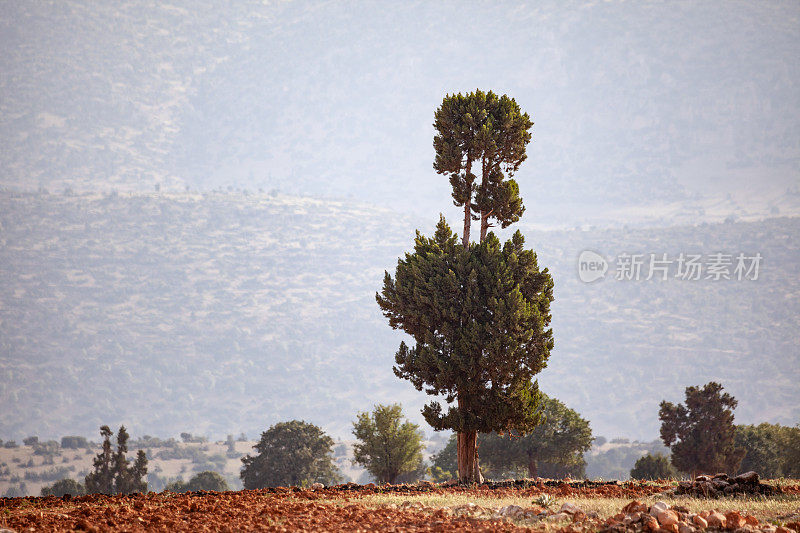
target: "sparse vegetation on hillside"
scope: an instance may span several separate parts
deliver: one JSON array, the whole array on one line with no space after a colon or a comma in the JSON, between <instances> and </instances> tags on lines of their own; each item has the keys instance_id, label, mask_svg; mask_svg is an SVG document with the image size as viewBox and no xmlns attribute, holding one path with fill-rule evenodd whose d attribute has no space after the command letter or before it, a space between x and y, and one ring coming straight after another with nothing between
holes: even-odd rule
<instances>
[{"instance_id":1,"label":"sparse vegetation on hillside","mask_svg":"<svg viewBox=\"0 0 800 533\"><path fill-rule=\"evenodd\" d=\"M265 412L275 413L275 420L297 418L313 411L339 435L349 434L353 414L367 407L358 399L374 389L383 392L374 402L401 401L417 424L423 401L409 385L393 378L389 369L398 340L373 304L376 284L402 253L418 222L387 211L312 198L227 194L71 196L0 193L0 278L14 280L14 284L0 284L0 344L8 357L0 358L0 370L20 377L6 383L0 420L5 444L32 435L92 435L104 414L125 405L125 421L151 434L174 435L177 429L221 435L242 429L253 435L264 429L252 424ZM683 392L674 383L692 383L697 375L717 376L740 401L736 421L796 423L800 416L795 387L800 371L792 362L800 323L800 281L795 274L800 258L800 219L786 219L673 228L588 230L546 232L525 229L526 236L554 277L553 327L559 334L559 354L538 377L542 388L581 412L599 433L647 438L658 433L657 408L666 391ZM586 286L575 275L575 259L583 249L598 249L609 259L621 252L758 251L766 258L759 281L710 281L623 282L610 279ZM607 398L616 408L603 410L595 398ZM55 371L65 357L72 362L67 370ZM351 239L353 227L359 227L360 239ZM80 404L87 416L76 416ZM150 398L147 408L138 399Z\"/></svg>"}]
</instances>

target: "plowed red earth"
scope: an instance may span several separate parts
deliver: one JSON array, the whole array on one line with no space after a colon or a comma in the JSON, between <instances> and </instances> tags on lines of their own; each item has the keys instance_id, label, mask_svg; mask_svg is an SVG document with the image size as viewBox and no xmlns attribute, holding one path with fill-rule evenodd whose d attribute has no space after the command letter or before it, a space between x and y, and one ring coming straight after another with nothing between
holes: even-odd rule
<instances>
[{"instance_id":1,"label":"plowed red earth","mask_svg":"<svg viewBox=\"0 0 800 533\"><path fill-rule=\"evenodd\" d=\"M457 487L395 486L362 487L353 485L343 485L315 491L282 488L221 493L203 492L186 494L152 493L145 495L117 496L93 495L72 498L0 498L0 526L19 532L26 531L287 531L520 531L527 530L506 522L451 515L442 510L433 512L410 509L394 509L369 507L358 502L363 495L387 493L402 495L458 493L470 493L476 497L533 496L546 493L556 497L611 497L632 498L650 495L668 489L667 485L637 484L580 484L553 483L529 487L502 486Z\"/></svg>"}]
</instances>

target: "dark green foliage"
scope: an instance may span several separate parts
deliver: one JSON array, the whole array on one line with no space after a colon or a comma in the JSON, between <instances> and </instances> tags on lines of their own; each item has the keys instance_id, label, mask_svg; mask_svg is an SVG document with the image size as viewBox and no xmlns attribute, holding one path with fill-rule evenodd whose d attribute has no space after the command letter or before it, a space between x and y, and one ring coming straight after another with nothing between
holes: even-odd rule
<instances>
[{"instance_id":1,"label":"dark green foliage","mask_svg":"<svg viewBox=\"0 0 800 533\"><path fill-rule=\"evenodd\" d=\"M73 496L77 496L86 494L84 485L78 481L70 478L65 478L55 482L52 486L43 486L41 490L41 496L54 496L61 497L67 494Z\"/></svg>"},{"instance_id":2,"label":"dark green foliage","mask_svg":"<svg viewBox=\"0 0 800 533\"><path fill-rule=\"evenodd\" d=\"M354 445L354 461L363 466L380 482L395 483L399 477L404 475L413 477L424 473L422 452L423 448L422 441L423 436L418 425L403 420L402 408L398 403L391 405L376 405L371 413L362 412L357 415L357 420L353 425L353 433L359 442Z\"/></svg>"},{"instance_id":3,"label":"dark green foliage","mask_svg":"<svg viewBox=\"0 0 800 533\"><path fill-rule=\"evenodd\" d=\"M505 477L526 470L528 477L583 477L585 465L583 454L590 449L593 440L589 422L558 400L541 393L542 401L542 420L534 429L523 436L490 434L481 437L479 449L480 456L492 475Z\"/></svg>"},{"instance_id":4,"label":"dark green foliage","mask_svg":"<svg viewBox=\"0 0 800 533\"><path fill-rule=\"evenodd\" d=\"M736 446L734 439L735 429L733 411L738 403L729 393L722 393L723 388L719 383L711 382L702 387L686 387L686 405L662 401L660 405L659 418L662 422L660 436L665 445L671 447L673 465L682 471L694 474L698 472L710 473L723 472L735 474L745 454L745 449Z\"/></svg>"},{"instance_id":5,"label":"dark green foliage","mask_svg":"<svg viewBox=\"0 0 800 533\"><path fill-rule=\"evenodd\" d=\"M184 482L180 479L166 485L165 489L176 493L180 493L200 491L212 491L221 492L230 490L226 481L219 473L212 471L204 471L193 476L188 482Z\"/></svg>"},{"instance_id":6,"label":"dark green foliage","mask_svg":"<svg viewBox=\"0 0 800 533\"><path fill-rule=\"evenodd\" d=\"M673 479L677 478L679 474L670 461L668 457L663 454L658 453L656 454L648 454L638 459L630 473L630 478L635 479L644 480Z\"/></svg>"},{"instance_id":7,"label":"dark green foliage","mask_svg":"<svg viewBox=\"0 0 800 533\"><path fill-rule=\"evenodd\" d=\"M756 471L764 478L797 477L800 473L800 427L789 427L776 424L763 423L758 425L742 425L736 426L735 437L735 445L744 449L746 453L739 468L739 472Z\"/></svg>"},{"instance_id":8,"label":"dark green foliage","mask_svg":"<svg viewBox=\"0 0 800 533\"><path fill-rule=\"evenodd\" d=\"M415 344L409 348L403 341L396 355L395 374L430 394L443 395L448 403L459 401L445 412L437 401L429 404L422 410L426 421L437 430L452 429L459 432L528 431L538 422L538 389L531 378L544 368L553 344L552 332L549 328L553 282L547 270L539 271L535 252L523 249L524 239L518 231L503 247L493 233L483 242L465 249L457 244L457 237L441 217L433 239L417 234L414 252L399 260L394 279L386 272L383 291L375 297L393 329L401 329L413 337Z\"/></svg>"},{"instance_id":9,"label":"dark green foliage","mask_svg":"<svg viewBox=\"0 0 800 533\"><path fill-rule=\"evenodd\" d=\"M30 436L24 439L23 440L23 444L27 446L32 446L37 443L39 442L38 436Z\"/></svg>"},{"instance_id":10,"label":"dark green foliage","mask_svg":"<svg viewBox=\"0 0 800 533\"><path fill-rule=\"evenodd\" d=\"M317 426L303 421L294 420L276 424L263 433L260 440L253 448L259 453L255 456L247 455L242 458L243 467L240 476L246 489L251 489L275 486L300 486L318 482L328 485L337 483L340 478L332 459L331 451L334 441Z\"/></svg>"},{"instance_id":11,"label":"dark green foliage","mask_svg":"<svg viewBox=\"0 0 800 533\"><path fill-rule=\"evenodd\" d=\"M526 146L532 137L529 131L533 124L512 97L477 90L467 94L447 95L435 113L434 168L438 173L448 175L452 188L452 195L455 206L465 206L465 217L462 243L465 247L469 240L469 223L473 216L481 219L481 241L484 237L492 217L504 228L517 221L524 211L517 184L510 178L526 158ZM473 172L473 168L481 173L479 177Z\"/></svg>"},{"instance_id":12,"label":"dark green foliage","mask_svg":"<svg viewBox=\"0 0 800 533\"><path fill-rule=\"evenodd\" d=\"M85 479L86 492L90 494L94 493L113 494L127 494L147 491L147 485L144 480L147 474L147 459L144 450L138 450L135 462L131 465L126 457L128 434L123 425L119 428L117 439L117 450L113 453L110 439L113 433L108 426L101 426L101 434L104 439L101 452L96 456L93 463L94 471L87 475Z\"/></svg>"},{"instance_id":13,"label":"dark green foliage","mask_svg":"<svg viewBox=\"0 0 800 533\"><path fill-rule=\"evenodd\" d=\"M13 448L18 448L19 446L15 441L11 440L10 441L6 441L3 445L3 447L8 449Z\"/></svg>"},{"instance_id":14,"label":"dark green foliage","mask_svg":"<svg viewBox=\"0 0 800 533\"><path fill-rule=\"evenodd\" d=\"M63 436L61 439L61 448L70 449L87 448L90 446L86 438L81 436Z\"/></svg>"}]
</instances>

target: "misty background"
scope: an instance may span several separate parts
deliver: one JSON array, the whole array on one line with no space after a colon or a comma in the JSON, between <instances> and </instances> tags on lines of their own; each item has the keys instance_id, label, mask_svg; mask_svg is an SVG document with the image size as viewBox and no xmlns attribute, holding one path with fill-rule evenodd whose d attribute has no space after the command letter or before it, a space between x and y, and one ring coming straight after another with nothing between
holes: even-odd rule
<instances>
[{"instance_id":1,"label":"misty background","mask_svg":"<svg viewBox=\"0 0 800 533\"><path fill-rule=\"evenodd\" d=\"M253 437L276 422L296 418L319 424L335 437L349 438L354 414L380 403L401 402L407 414L430 434L418 411L429 398L392 374L393 355L403 335L391 330L373 300L384 275L413 244L414 229L430 232L442 212L457 226L448 180L432 171L433 114L445 94L479 88L512 95L535 122L527 159L516 176L527 211L520 222L501 234L520 229L554 279L553 327L556 345L539 385L590 420L594 434L652 440L658 435L658 402L682 400L684 387L717 380L739 400L736 423L770 422L794 425L800 421L800 244L800 6L795 2L550 2L524 3L238 2L221 7L216 2L0 3L0 269L0 437L96 435L100 424L126 425L132 434L175 435L184 430L217 438L242 431ZM576 259L587 248L611 258L625 253L760 253L764 258L758 280L578 281Z\"/></svg>"}]
</instances>

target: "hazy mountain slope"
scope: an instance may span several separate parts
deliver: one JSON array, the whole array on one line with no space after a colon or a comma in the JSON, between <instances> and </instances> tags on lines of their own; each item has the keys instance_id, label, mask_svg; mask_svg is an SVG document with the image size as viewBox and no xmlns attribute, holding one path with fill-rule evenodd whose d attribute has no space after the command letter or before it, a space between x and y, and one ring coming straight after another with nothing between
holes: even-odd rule
<instances>
[{"instance_id":1,"label":"hazy mountain slope","mask_svg":"<svg viewBox=\"0 0 800 533\"><path fill-rule=\"evenodd\" d=\"M797 2L646 2L432 3L238 2L230 5L182 0L109 4L69 0L52 4L10 2L0 6L0 96L0 185L96 191L151 190L157 182L167 189L233 187L273 189L298 194L350 195L382 206L436 212L448 194L446 180L432 177L432 117L445 92L489 88L515 96L535 122L530 158L519 173L523 197L546 198L552 217L573 225L620 204L651 205L688 202L695 220L704 220L705 198L725 201L724 214L800 213L796 191L800 157L800 42L796 30L800 13ZM421 194L404 195L409 186ZM582 206L565 210L564 203Z\"/></svg>"},{"instance_id":2,"label":"hazy mountain slope","mask_svg":"<svg viewBox=\"0 0 800 533\"><path fill-rule=\"evenodd\" d=\"M400 401L417 422L426 396L392 375L391 367L400 336L389 328L373 300L385 269L392 270L399 256L412 247L415 226L429 232L436 219L418 221L368 206L286 196L194 195L74 196L0 193L0 405L0 439L73 434L94 435L100 424L126 424L133 434L173 435L181 431L210 434L214 438L241 431L253 435L277 421L300 417L325 426L332 434L347 438L356 411L370 409L374 403ZM556 348L540 380L544 389L588 417L597 433L653 439L657 431L657 404L661 399L681 400L683 387L717 378L740 400L737 421L796 423L799 418L797 329L800 315L798 271L800 219L787 219L663 229L548 232L525 231L530 245L539 252L540 265L551 267L556 283L553 311ZM765 258L759 281L711 281L623 282L609 279L586 286L577 279L575 259L587 247L610 258L623 250L633 253L695 251L760 252Z\"/></svg>"}]
</instances>

